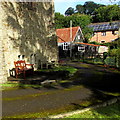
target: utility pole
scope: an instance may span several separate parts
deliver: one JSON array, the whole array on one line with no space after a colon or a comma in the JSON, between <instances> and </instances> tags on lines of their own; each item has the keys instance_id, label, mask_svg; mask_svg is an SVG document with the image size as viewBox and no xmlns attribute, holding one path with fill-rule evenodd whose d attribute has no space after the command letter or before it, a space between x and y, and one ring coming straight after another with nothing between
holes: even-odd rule
<instances>
[{"instance_id":1,"label":"utility pole","mask_svg":"<svg viewBox=\"0 0 120 120\"><path fill-rule=\"evenodd\" d=\"M72 58L72 20L70 20L70 58Z\"/></svg>"}]
</instances>

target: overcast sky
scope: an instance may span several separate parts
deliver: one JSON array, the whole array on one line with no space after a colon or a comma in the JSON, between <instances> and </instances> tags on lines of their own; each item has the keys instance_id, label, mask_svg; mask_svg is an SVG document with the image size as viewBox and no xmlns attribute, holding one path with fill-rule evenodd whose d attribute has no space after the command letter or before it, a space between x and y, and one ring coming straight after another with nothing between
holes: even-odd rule
<instances>
[{"instance_id":1,"label":"overcast sky","mask_svg":"<svg viewBox=\"0 0 120 120\"><path fill-rule=\"evenodd\" d=\"M115 4L116 3L117 5L120 0L114 0L116 1L112 0L113 2L108 1L110 0L54 0L55 2L55 12L61 12L59 13L64 14L67 9L67 8L71 7L75 8L77 4L81 4L82 5L87 1L94 1L96 3L108 5L109 4Z\"/></svg>"}]
</instances>

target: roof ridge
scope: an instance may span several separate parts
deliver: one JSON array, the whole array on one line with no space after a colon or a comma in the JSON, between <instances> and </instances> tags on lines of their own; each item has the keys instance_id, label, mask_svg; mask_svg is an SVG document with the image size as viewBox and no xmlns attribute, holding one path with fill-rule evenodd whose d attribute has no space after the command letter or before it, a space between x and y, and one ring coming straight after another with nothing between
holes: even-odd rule
<instances>
[{"instance_id":1,"label":"roof ridge","mask_svg":"<svg viewBox=\"0 0 120 120\"><path fill-rule=\"evenodd\" d=\"M116 23L116 22L119 23L120 21L120 20L118 21L105 22L93 23L88 24L91 25L103 24Z\"/></svg>"},{"instance_id":2,"label":"roof ridge","mask_svg":"<svg viewBox=\"0 0 120 120\"><path fill-rule=\"evenodd\" d=\"M69 28L65 28L55 29L58 30L69 29L71 28L70 26ZM77 27L72 27L73 28L71 29L75 28L79 28L81 26L75 26Z\"/></svg>"}]
</instances>

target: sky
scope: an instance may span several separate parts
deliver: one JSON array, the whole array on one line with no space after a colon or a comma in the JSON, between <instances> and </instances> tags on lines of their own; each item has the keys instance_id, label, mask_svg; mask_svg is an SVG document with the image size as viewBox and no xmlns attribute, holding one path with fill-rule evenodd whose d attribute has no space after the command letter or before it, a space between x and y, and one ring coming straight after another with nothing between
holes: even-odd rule
<instances>
[{"instance_id":1,"label":"sky","mask_svg":"<svg viewBox=\"0 0 120 120\"><path fill-rule=\"evenodd\" d=\"M110 2L110 0L58 0L54 0L55 4L55 12L61 12L59 13L64 14L66 10L70 7L73 7L75 10L76 5L81 4L82 5L87 1L92 1L99 4L110 5L114 4L118 4L118 3L120 0L111 0L113 2Z\"/></svg>"}]
</instances>

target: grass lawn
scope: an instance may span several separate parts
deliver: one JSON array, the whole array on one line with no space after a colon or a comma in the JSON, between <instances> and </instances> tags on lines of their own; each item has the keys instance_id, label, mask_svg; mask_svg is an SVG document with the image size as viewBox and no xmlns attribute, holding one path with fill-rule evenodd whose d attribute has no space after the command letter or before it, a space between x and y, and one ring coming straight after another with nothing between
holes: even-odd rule
<instances>
[{"instance_id":1,"label":"grass lawn","mask_svg":"<svg viewBox=\"0 0 120 120\"><path fill-rule=\"evenodd\" d=\"M8 81L10 82L8 82L1 84L0 83L0 87L4 90L16 89L22 87L20 88L24 87L22 88L35 87L43 87L41 85L33 84L27 84L19 83L15 83ZM50 72L59 71L63 71L63 73L68 72L68 77L72 76L77 70L76 68L68 66L59 66L55 67L51 69L41 69L37 71L44 72L48 72L46 73ZM66 82L68 81L61 80L61 83Z\"/></svg>"},{"instance_id":2,"label":"grass lawn","mask_svg":"<svg viewBox=\"0 0 120 120\"><path fill-rule=\"evenodd\" d=\"M96 108L98 109L88 111L86 112L80 113L82 114L76 114L65 118L119 118L120 120L120 102L118 103L116 103L106 107Z\"/></svg>"},{"instance_id":3,"label":"grass lawn","mask_svg":"<svg viewBox=\"0 0 120 120\"><path fill-rule=\"evenodd\" d=\"M47 72L56 71L67 71L71 74L73 74L78 70L76 68L69 66L59 66L55 67L51 69L41 69L38 71L49 71Z\"/></svg>"}]
</instances>

